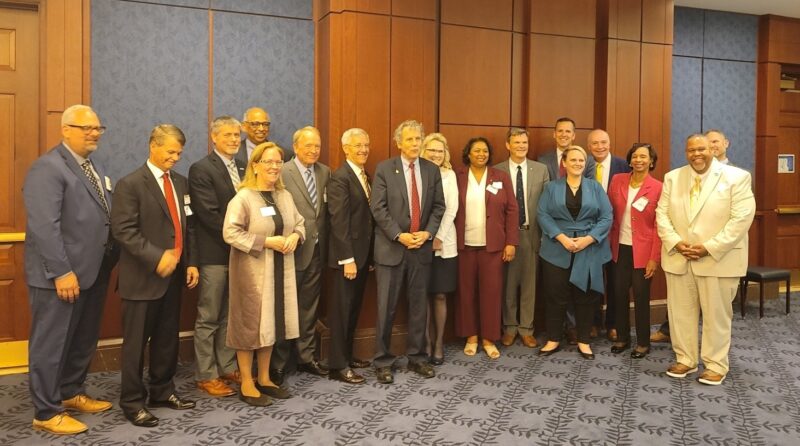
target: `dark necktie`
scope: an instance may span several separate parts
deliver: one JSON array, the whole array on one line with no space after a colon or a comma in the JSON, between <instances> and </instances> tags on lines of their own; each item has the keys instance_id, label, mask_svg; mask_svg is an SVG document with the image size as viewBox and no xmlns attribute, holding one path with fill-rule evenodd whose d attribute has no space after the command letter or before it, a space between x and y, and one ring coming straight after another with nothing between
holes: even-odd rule
<instances>
[{"instance_id":1,"label":"dark necktie","mask_svg":"<svg viewBox=\"0 0 800 446\"><path fill-rule=\"evenodd\" d=\"M409 165L411 180L411 213L410 232L413 233L419 231L420 225L420 199L417 187L417 182L415 172L415 165L413 161Z\"/></svg>"},{"instance_id":2,"label":"dark necktie","mask_svg":"<svg viewBox=\"0 0 800 446\"><path fill-rule=\"evenodd\" d=\"M165 198L175 232L175 243L174 248L176 252L176 257L180 259L182 250L182 234L180 218L175 201L172 184L170 180L169 173L164 173L163 177Z\"/></svg>"},{"instance_id":3,"label":"dark necktie","mask_svg":"<svg viewBox=\"0 0 800 446\"><path fill-rule=\"evenodd\" d=\"M566 176L566 170L562 162L560 160L559 163L559 178L562 178Z\"/></svg>"},{"instance_id":4,"label":"dark necktie","mask_svg":"<svg viewBox=\"0 0 800 446\"><path fill-rule=\"evenodd\" d=\"M81 165L82 169L89 180L95 191L100 201L105 212L107 217L110 217L110 213L106 199L97 179L92 170L90 160L86 159Z\"/></svg>"},{"instance_id":5,"label":"dark necktie","mask_svg":"<svg viewBox=\"0 0 800 446\"><path fill-rule=\"evenodd\" d=\"M519 210L519 226L521 227L525 224L526 218L524 191L523 178L521 166L517 165L516 184L516 198Z\"/></svg>"}]
</instances>

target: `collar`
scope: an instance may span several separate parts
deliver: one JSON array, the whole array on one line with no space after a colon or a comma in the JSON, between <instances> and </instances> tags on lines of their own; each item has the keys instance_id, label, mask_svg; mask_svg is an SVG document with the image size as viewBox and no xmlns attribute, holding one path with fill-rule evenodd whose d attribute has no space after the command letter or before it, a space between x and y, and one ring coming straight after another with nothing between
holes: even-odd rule
<instances>
[{"instance_id":1,"label":"collar","mask_svg":"<svg viewBox=\"0 0 800 446\"><path fill-rule=\"evenodd\" d=\"M517 167L521 167L524 172L527 168L525 159L522 163L519 164L515 162L510 158L508 160L509 166L509 170L512 175L516 175Z\"/></svg>"},{"instance_id":2,"label":"collar","mask_svg":"<svg viewBox=\"0 0 800 446\"><path fill-rule=\"evenodd\" d=\"M225 166L229 165L234 159L233 156L229 159L215 148L214 147L213 151L222 161Z\"/></svg>"},{"instance_id":3,"label":"collar","mask_svg":"<svg viewBox=\"0 0 800 446\"><path fill-rule=\"evenodd\" d=\"M162 170L151 162L150 163L149 158L146 163L147 166L151 172L157 180L161 180L164 174L165 173L169 173L169 171L166 171L166 172Z\"/></svg>"},{"instance_id":4,"label":"collar","mask_svg":"<svg viewBox=\"0 0 800 446\"><path fill-rule=\"evenodd\" d=\"M293 161L296 165L301 175L305 176L307 171L310 170L313 175L314 171L314 167L313 163L310 167L307 167L300 162L297 158L298 157L294 157Z\"/></svg>"},{"instance_id":5,"label":"collar","mask_svg":"<svg viewBox=\"0 0 800 446\"><path fill-rule=\"evenodd\" d=\"M401 162L403 166L404 170L405 170L409 169L409 165L413 163L415 166L415 170L418 171L420 170L418 169L420 165L419 161L419 157L416 158L412 161L405 158L404 156L400 155Z\"/></svg>"},{"instance_id":6,"label":"collar","mask_svg":"<svg viewBox=\"0 0 800 446\"><path fill-rule=\"evenodd\" d=\"M610 168L611 161L612 155L609 153L606 157L602 162L597 162L595 159L596 164L602 165L605 168Z\"/></svg>"},{"instance_id":7,"label":"collar","mask_svg":"<svg viewBox=\"0 0 800 446\"><path fill-rule=\"evenodd\" d=\"M358 166L354 163L348 159L346 161L347 163L354 172L359 179L360 181L362 171L366 170L362 168Z\"/></svg>"},{"instance_id":8,"label":"collar","mask_svg":"<svg viewBox=\"0 0 800 446\"><path fill-rule=\"evenodd\" d=\"M62 144L69 152L74 158L78 164L80 166L83 162L87 160L89 158L85 158L79 155L70 148L67 144L67 143L62 141Z\"/></svg>"}]
</instances>

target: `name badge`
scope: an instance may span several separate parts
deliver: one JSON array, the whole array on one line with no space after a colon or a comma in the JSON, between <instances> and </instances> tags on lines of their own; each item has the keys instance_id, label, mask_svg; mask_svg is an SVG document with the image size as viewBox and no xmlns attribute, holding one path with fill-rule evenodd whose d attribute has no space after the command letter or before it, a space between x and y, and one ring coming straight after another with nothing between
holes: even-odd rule
<instances>
[{"instance_id":1,"label":"name badge","mask_svg":"<svg viewBox=\"0 0 800 446\"><path fill-rule=\"evenodd\" d=\"M189 205L185 205L184 208L185 214L186 216L190 216L194 214L193 213L191 208Z\"/></svg>"},{"instance_id":2,"label":"name badge","mask_svg":"<svg viewBox=\"0 0 800 446\"><path fill-rule=\"evenodd\" d=\"M191 199L189 194L184 194L183 198L184 202L184 204L188 205L191 204Z\"/></svg>"},{"instance_id":3,"label":"name badge","mask_svg":"<svg viewBox=\"0 0 800 446\"><path fill-rule=\"evenodd\" d=\"M497 190L501 190L503 186L502 182L500 181L495 181L491 186Z\"/></svg>"},{"instance_id":4,"label":"name badge","mask_svg":"<svg viewBox=\"0 0 800 446\"><path fill-rule=\"evenodd\" d=\"M632 207L641 212L643 211L649 202L649 201L646 197L642 196L633 203L632 202Z\"/></svg>"},{"instance_id":5,"label":"name badge","mask_svg":"<svg viewBox=\"0 0 800 446\"><path fill-rule=\"evenodd\" d=\"M325 192L327 191L323 192L323 203L327 203L327 192Z\"/></svg>"},{"instance_id":6,"label":"name badge","mask_svg":"<svg viewBox=\"0 0 800 446\"><path fill-rule=\"evenodd\" d=\"M276 212L274 206L265 206L260 208L261 215L264 217L268 217L276 215Z\"/></svg>"},{"instance_id":7,"label":"name badge","mask_svg":"<svg viewBox=\"0 0 800 446\"><path fill-rule=\"evenodd\" d=\"M107 176L104 177L105 185L105 186L108 191L112 191L112 184L111 179Z\"/></svg>"},{"instance_id":8,"label":"name badge","mask_svg":"<svg viewBox=\"0 0 800 446\"><path fill-rule=\"evenodd\" d=\"M490 185L486 187L486 190L491 193L495 195L498 193L498 190L496 189L494 185Z\"/></svg>"}]
</instances>

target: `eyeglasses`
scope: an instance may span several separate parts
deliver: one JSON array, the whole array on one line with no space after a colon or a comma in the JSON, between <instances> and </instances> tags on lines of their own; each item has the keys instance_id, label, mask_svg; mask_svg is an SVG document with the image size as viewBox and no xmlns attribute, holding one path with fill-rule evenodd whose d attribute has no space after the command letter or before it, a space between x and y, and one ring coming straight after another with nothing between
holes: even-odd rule
<instances>
[{"instance_id":1,"label":"eyeglasses","mask_svg":"<svg viewBox=\"0 0 800 446\"><path fill-rule=\"evenodd\" d=\"M251 127L256 128L266 128L266 129L270 128L271 124L271 122L257 122L245 121L245 123Z\"/></svg>"},{"instance_id":2,"label":"eyeglasses","mask_svg":"<svg viewBox=\"0 0 800 446\"><path fill-rule=\"evenodd\" d=\"M262 164L269 167L280 167L283 165L283 161L276 161L264 160L260 160L256 163Z\"/></svg>"},{"instance_id":3,"label":"eyeglasses","mask_svg":"<svg viewBox=\"0 0 800 446\"><path fill-rule=\"evenodd\" d=\"M98 134L102 134L106 131L106 127L104 126L97 126L99 127L91 126L82 126L70 124L66 124L66 126L74 128L78 128L82 130L85 134L89 134L93 131L99 132L98 133Z\"/></svg>"}]
</instances>

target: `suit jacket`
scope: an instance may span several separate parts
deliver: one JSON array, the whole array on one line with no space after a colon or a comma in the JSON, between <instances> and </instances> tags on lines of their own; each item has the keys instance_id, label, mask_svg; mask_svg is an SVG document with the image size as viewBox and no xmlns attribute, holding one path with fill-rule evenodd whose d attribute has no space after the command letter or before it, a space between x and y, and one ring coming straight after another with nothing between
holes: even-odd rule
<instances>
[{"instance_id":1,"label":"suit jacket","mask_svg":"<svg viewBox=\"0 0 800 446\"><path fill-rule=\"evenodd\" d=\"M682 240L694 244L702 244L710 254L693 262L692 269L694 274L699 276L740 277L746 274L748 259L748 231L755 215L755 202L751 187L751 177L747 171L722 164L714 159L702 188L696 210L692 212L690 204L690 192L692 185L692 167L688 165L671 171L665 175L663 188L656 212L658 231L662 241L662 268L667 272L675 274L686 274L689 260L674 250L675 245Z\"/></svg>"},{"instance_id":2,"label":"suit jacket","mask_svg":"<svg viewBox=\"0 0 800 446\"><path fill-rule=\"evenodd\" d=\"M114 192L115 205L112 211L111 225L114 237L122 247L119 272L119 292L122 299L137 300L156 300L164 295L171 281L171 277L162 278L154 272L165 250L174 248L175 232L164 195L150 169L145 164L119 181ZM183 235L183 249L180 264L173 274L185 275L183 268L197 265L194 256L196 251L193 218L187 218L185 211L186 206L185 199L189 191L187 179L173 170L170 174L175 192L178 198L178 207Z\"/></svg>"},{"instance_id":3,"label":"suit jacket","mask_svg":"<svg viewBox=\"0 0 800 446\"><path fill-rule=\"evenodd\" d=\"M538 252L540 247L541 233L537 218L537 210L538 202L545 185L550 179L547 166L540 162L526 159L527 171L527 197L526 208L531 235L530 239L532 252ZM494 167L509 174L509 176L516 175L516 171L510 173L508 161L504 161Z\"/></svg>"},{"instance_id":4,"label":"suit jacket","mask_svg":"<svg viewBox=\"0 0 800 446\"><path fill-rule=\"evenodd\" d=\"M626 173L631 171L629 166L625 159L612 155L611 162L609 177L609 188L611 181L615 175L622 173Z\"/></svg>"},{"instance_id":5,"label":"suit jacket","mask_svg":"<svg viewBox=\"0 0 800 446\"><path fill-rule=\"evenodd\" d=\"M485 174L487 189L484 193L485 197L486 217L485 229L486 235L486 244L485 248L487 252L496 252L501 251L508 245L518 246L519 240L519 223L518 208L514 194L511 180L508 174L498 169L488 167ZM467 207L466 198L469 174L469 168L465 167L456 171L456 175L459 192L459 206L455 220L458 250L465 250L465 234L466 212ZM498 182L503 185L494 195L487 187Z\"/></svg>"},{"instance_id":6,"label":"suit jacket","mask_svg":"<svg viewBox=\"0 0 800 446\"><path fill-rule=\"evenodd\" d=\"M296 207L305 220L305 239L295 253L295 268L302 271L306 269L311 262L316 244L319 244L321 260L324 265L327 252L327 240L328 224L326 187L330 176L330 169L322 163L316 162L313 168L316 183L317 197L316 207L313 205L302 174L293 160L284 164L281 174L286 188L291 194Z\"/></svg>"},{"instance_id":7,"label":"suit jacket","mask_svg":"<svg viewBox=\"0 0 800 446\"><path fill-rule=\"evenodd\" d=\"M662 189L662 183L648 174L634 198L633 203L643 198L648 202L641 211L631 206L631 220L633 263L634 268L645 268L648 261L653 260L659 262L661 258L661 241L658 235L655 220L655 212ZM613 177L609 185L608 196L613 209L614 217L609 237L612 256L612 260L616 262L618 257L620 232L628 199L631 173L622 173Z\"/></svg>"},{"instance_id":8,"label":"suit jacket","mask_svg":"<svg viewBox=\"0 0 800 446\"><path fill-rule=\"evenodd\" d=\"M54 279L73 271L78 278L81 288L89 288L95 282L107 249L111 250L109 234L110 228L109 219L95 190L72 154L63 144L59 144L35 161L26 175L23 192L26 213L25 268L27 285L40 288L55 289ZM100 178L100 187L110 208L112 201L111 193L105 185L110 185L109 177L104 177L102 168L93 162L95 170ZM111 255L116 255L116 251L111 251Z\"/></svg>"},{"instance_id":9,"label":"suit jacket","mask_svg":"<svg viewBox=\"0 0 800 446\"><path fill-rule=\"evenodd\" d=\"M213 152L207 156L193 164L189 170L189 192L191 199L190 206L196 218L197 258L198 264L221 265L228 265L230 252L230 246L224 242L222 235L222 227L228 204L236 193L227 167L217 153ZM235 158L237 168L240 178L244 180L245 164Z\"/></svg>"},{"instance_id":10,"label":"suit jacket","mask_svg":"<svg viewBox=\"0 0 800 446\"><path fill-rule=\"evenodd\" d=\"M381 162L377 166L372 188L371 208L375 223L375 262L382 265L393 266L401 263L405 251L417 257L418 261L424 264L430 263L432 259L432 244L430 240L417 249L409 250L394 238L399 234L410 230L410 221L409 198L401 157L397 156ZM441 176L438 166L427 160L419 158L419 179L422 188L421 203L420 229L428 232L433 236L437 233L445 208L445 204L441 182Z\"/></svg>"},{"instance_id":11,"label":"suit jacket","mask_svg":"<svg viewBox=\"0 0 800 446\"><path fill-rule=\"evenodd\" d=\"M547 166L549 175L551 180L559 179L559 166L560 160L556 160L557 148L540 155L537 160ZM587 158L584 173L584 177L594 179L595 177L595 162L591 154L587 153Z\"/></svg>"},{"instance_id":12,"label":"suit jacket","mask_svg":"<svg viewBox=\"0 0 800 446\"><path fill-rule=\"evenodd\" d=\"M542 233L540 257L550 263L564 269L569 268L572 260L572 267L570 275L570 282L585 292L589 287L600 293L604 293L603 265L611 260L608 237L612 222L612 210L607 195L600 184L594 180L581 182L582 205L577 218L573 219L566 205L566 178L561 178L547 184L538 204L538 218ZM569 237L590 235L597 241L573 256L555 237L562 233Z\"/></svg>"},{"instance_id":13,"label":"suit jacket","mask_svg":"<svg viewBox=\"0 0 800 446\"><path fill-rule=\"evenodd\" d=\"M372 263L372 251L374 238L373 229L374 223L366 194L350 164L346 162L332 174L327 187L328 207L331 228L336 228L329 234L329 242L328 264L331 268L340 269L344 268L337 262L353 258L359 270Z\"/></svg>"},{"instance_id":14,"label":"suit jacket","mask_svg":"<svg viewBox=\"0 0 800 446\"><path fill-rule=\"evenodd\" d=\"M244 163L245 167L249 161L248 156L246 142L248 137L245 137L241 142L240 149L235 156L236 159ZM294 157L295 153L291 147L281 147L284 152L284 162L288 162Z\"/></svg>"}]
</instances>

